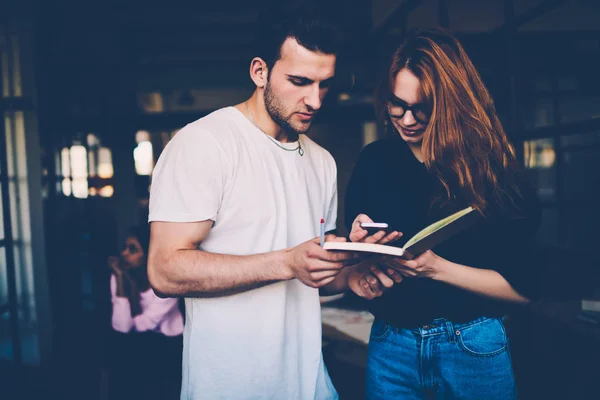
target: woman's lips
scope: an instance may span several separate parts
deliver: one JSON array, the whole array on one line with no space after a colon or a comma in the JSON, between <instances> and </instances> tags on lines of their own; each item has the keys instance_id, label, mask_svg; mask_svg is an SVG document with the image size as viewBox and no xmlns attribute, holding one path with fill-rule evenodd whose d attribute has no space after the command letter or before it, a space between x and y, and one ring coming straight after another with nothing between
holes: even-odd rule
<instances>
[{"instance_id":1,"label":"woman's lips","mask_svg":"<svg viewBox=\"0 0 600 400\"><path fill-rule=\"evenodd\" d=\"M416 135L420 133L420 130L411 130L403 128L402 129L403 133L407 135L408 136L412 136Z\"/></svg>"}]
</instances>

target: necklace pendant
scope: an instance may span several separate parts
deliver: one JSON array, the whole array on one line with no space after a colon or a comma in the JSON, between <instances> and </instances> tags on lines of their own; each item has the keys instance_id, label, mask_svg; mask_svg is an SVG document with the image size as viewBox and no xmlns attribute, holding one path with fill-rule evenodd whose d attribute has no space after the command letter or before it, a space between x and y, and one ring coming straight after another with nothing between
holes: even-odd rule
<instances>
[{"instance_id":1,"label":"necklace pendant","mask_svg":"<svg viewBox=\"0 0 600 400\"><path fill-rule=\"evenodd\" d=\"M304 149L301 147L299 147L298 150L299 155L302 156L304 155Z\"/></svg>"}]
</instances>

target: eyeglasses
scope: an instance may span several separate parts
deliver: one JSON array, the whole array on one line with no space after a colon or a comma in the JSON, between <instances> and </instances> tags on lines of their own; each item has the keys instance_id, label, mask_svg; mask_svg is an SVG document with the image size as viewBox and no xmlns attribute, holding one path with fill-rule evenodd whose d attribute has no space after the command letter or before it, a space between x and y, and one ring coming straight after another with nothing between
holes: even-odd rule
<instances>
[{"instance_id":1,"label":"eyeglasses","mask_svg":"<svg viewBox=\"0 0 600 400\"><path fill-rule=\"evenodd\" d=\"M388 114L391 119L402 119L407 111L411 111L416 121L422 124L426 125L429 121L430 116L428 112L424 108L422 104L418 104L411 106L404 102L395 100L391 100L388 104Z\"/></svg>"}]
</instances>

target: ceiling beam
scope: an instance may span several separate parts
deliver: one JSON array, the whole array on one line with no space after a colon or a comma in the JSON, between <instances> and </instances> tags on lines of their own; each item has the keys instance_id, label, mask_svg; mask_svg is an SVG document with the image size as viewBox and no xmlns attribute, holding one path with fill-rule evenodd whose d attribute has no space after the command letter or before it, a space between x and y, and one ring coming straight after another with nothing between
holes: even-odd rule
<instances>
[{"instance_id":1,"label":"ceiling beam","mask_svg":"<svg viewBox=\"0 0 600 400\"><path fill-rule=\"evenodd\" d=\"M566 3L566 0L545 0L515 18L515 23L516 29L532 21L550 11Z\"/></svg>"},{"instance_id":2,"label":"ceiling beam","mask_svg":"<svg viewBox=\"0 0 600 400\"><path fill-rule=\"evenodd\" d=\"M405 28L407 16L415 9L421 5L422 0L405 0L401 5L397 7L377 29L375 32L375 36L385 36L389 34L392 29L396 27Z\"/></svg>"},{"instance_id":3,"label":"ceiling beam","mask_svg":"<svg viewBox=\"0 0 600 400\"><path fill-rule=\"evenodd\" d=\"M565 4L568 0L544 0L535 6L515 17L514 22L510 23L506 22L495 31L498 33L507 29L517 29L533 21L548 12L556 8Z\"/></svg>"}]
</instances>

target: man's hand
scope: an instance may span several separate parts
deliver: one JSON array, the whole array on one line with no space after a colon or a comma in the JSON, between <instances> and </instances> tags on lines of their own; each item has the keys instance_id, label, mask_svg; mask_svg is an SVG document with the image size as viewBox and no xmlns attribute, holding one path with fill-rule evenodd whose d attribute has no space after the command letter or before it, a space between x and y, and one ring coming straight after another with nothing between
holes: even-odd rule
<instances>
[{"instance_id":1,"label":"man's hand","mask_svg":"<svg viewBox=\"0 0 600 400\"><path fill-rule=\"evenodd\" d=\"M391 268L383 270L384 266L377 264L377 265L370 261L364 261L359 265L355 266L348 276L348 287L357 295L368 300L382 296L384 292L393 287L394 284L401 283L403 279L402 275L397 271Z\"/></svg>"},{"instance_id":2,"label":"man's hand","mask_svg":"<svg viewBox=\"0 0 600 400\"><path fill-rule=\"evenodd\" d=\"M360 224L364 222L373 222L372 219L365 214L359 214L355 219L352 225L352 229L350 235L350 241L354 242L375 243L380 244L384 244L392 242L398 239L402 236L402 232L394 231L386 235L386 231L381 230L370 236L368 236L368 231L360 227Z\"/></svg>"},{"instance_id":3,"label":"man's hand","mask_svg":"<svg viewBox=\"0 0 600 400\"><path fill-rule=\"evenodd\" d=\"M352 252L341 252L324 250L320 245L320 238L316 237L289 250L286 254L287 264L290 270L290 278L296 278L309 287L317 288L322 287L332 282L342 269L356 260L357 256ZM326 235L325 241L332 241L345 242L345 238L332 235Z\"/></svg>"}]
</instances>

